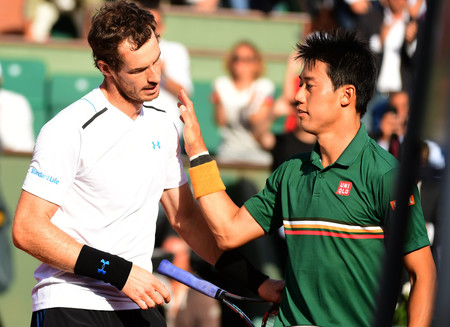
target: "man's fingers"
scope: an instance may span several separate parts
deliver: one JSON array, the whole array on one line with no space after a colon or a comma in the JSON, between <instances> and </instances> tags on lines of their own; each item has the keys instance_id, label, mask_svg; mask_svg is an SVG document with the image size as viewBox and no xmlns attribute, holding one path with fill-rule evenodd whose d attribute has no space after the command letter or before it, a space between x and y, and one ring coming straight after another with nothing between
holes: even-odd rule
<instances>
[{"instance_id":1,"label":"man's fingers","mask_svg":"<svg viewBox=\"0 0 450 327\"><path fill-rule=\"evenodd\" d=\"M159 284L154 286L154 290L153 291L151 290L149 294L153 300L156 304L161 305L165 302L168 303L170 300L170 294L163 284Z\"/></svg>"},{"instance_id":2,"label":"man's fingers","mask_svg":"<svg viewBox=\"0 0 450 327\"><path fill-rule=\"evenodd\" d=\"M156 290L162 297L166 303L170 302L171 298L170 293L165 286L164 286L161 282L159 286L155 288L155 292Z\"/></svg>"},{"instance_id":3,"label":"man's fingers","mask_svg":"<svg viewBox=\"0 0 450 327\"><path fill-rule=\"evenodd\" d=\"M122 291L125 294L137 304L141 309L145 310L149 308L153 308L157 305L161 305L165 302L170 302L170 294L166 287L152 274L136 265L133 265L130 275Z\"/></svg>"},{"instance_id":4,"label":"man's fingers","mask_svg":"<svg viewBox=\"0 0 450 327\"><path fill-rule=\"evenodd\" d=\"M156 305L162 305L164 302L163 297L155 290L150 290L147 292L148 296L146 296L146 302L149 307L153 307Z\"/></svg>"},{"instance_id":5,"label":"man's fingers","mask_svg":"<svg viewBox=\"0 0 450 327\"><path fill-rule=\"evenodd\" d=\"M179 103L178 107L179 107L181 111L182 109L181 105L182 107L184 104L185 108L183 109L189 112L194 111L193 104L193 102L192 102L187 94L183 88L182 90L181 88L180 93L178 96L179 102L180 100L181 106Z\"/></svg>"}]
</instances>

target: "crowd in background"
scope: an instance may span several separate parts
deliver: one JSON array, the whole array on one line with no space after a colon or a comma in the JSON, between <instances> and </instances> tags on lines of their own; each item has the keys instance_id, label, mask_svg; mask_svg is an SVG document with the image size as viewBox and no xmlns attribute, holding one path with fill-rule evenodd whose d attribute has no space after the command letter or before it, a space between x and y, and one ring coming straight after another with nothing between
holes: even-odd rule
<instances>
[{"instance_id":1,"label":"crowd in background","mask_svg":"<svg viewBox=\"0 0 450 327\"><path fill-rule=\"evenodd\" d=\"M355 31L368 42L379 64L379 72L376 93L363 120L368 133L385 149L401 160L401 147L406 131L416 67L415 59L418 39L426 10L426 0L382 0L378 1L358 0L267 0L263 1L241 0L169 0L159 3L166 9L172 5L189 6L193 10L211 13L222 8L229 8L243 15L251 10L269 14L279 11L306 12L312 17L305 35L320 29L327 29L340 26ZM261 165L269 167L273 170L283 161L295 153L311 151L316 137L302 131L295 116L295 94L299 84L298 77L301 66L292 55L287 59L285 76L280 95L275 96L275 84L264 75L264 55L248 38L234 45L224 59L227 75L219 76L211 82L213 91L210 97L216 124L221 136L217 157L218 163L242 165ZM46 42L57 32L72 38L83 38L86 30L87 17L94 8L104 1L98 0L29 0L29 20L23 30L24 38L34 42ZM183 127L179 120L176 95L182 87L189 93L193 91L188 50L184 45L164 39L164 22L159 7L151 1L135 1L154 12L158 19L163 64L161 96L152 105L171 108L173 118L181 135ZM422 204L436 260L439 254L439 207L440 183L445 164L443 151L436 142L424 139L421 145L421 166L418 184L422 192ZM28 145L16 149L9 145L25 137L17 137L18 129L11 126L22 126L26 123L30 129L22 131L23 135L34 135L30 122L31 111L25 98L2 89L0 84L0 144L5 150L31 152L33 147ZM283 246L281 230L278 236L253 243L250 250L260 267L268 261L277 266L281 276L284 262L277 255ZM170 253L187 269L192 269L186 244L170 232L161 232L164 237L159 236L159 247ZM226 189L238 206L258 191L250 179L243 178ZM167 314L174 325L181 326L175 315L186 304L181 300L188 296L187 289L174 284L173 291L183 297L174 301ZM212 303L205 303L193 298L211 311L212 318L204 325L213 326L218 308ZM270 127L281 117L284 121L282 132L275 135ZM4 211L0 198L0 214Z\"/></svg>"}]
</instances>

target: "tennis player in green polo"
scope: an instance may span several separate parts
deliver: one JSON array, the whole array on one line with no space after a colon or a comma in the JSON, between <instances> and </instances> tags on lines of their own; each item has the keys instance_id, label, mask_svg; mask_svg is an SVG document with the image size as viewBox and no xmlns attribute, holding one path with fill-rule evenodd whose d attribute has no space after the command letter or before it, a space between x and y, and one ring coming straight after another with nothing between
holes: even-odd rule
<instances>
[{"instance_id":1,"label":"tennis player in green polo","mask_svg":"<svg viewBox=\"0 0 450 327\"><path fill-rule=\"evenodd\" d=\"M357 40L354 34L343 30L337 30L329 33L318 32L309 36L303 44L298 44L298 58L304 65L300 78L300 87L296 96L298 117L303 129L317 136L317 144L311 153L299 154L284 163L268 178L265 188L239 208L227 196L216 164L209 155L203 141L192 103L183 92L180 96L182 117L185 123L184 136L186 150L191 159L190 175L196 196L219 246L224 249L232 249L284 226L288 251L288 258L285 278L286 284L276 326L370 326L373 318L385 245L385 228L390 211L395 210L394 185L399 168L396 159L377 145L368 135L360 120L373 93L376 79L376 69L372 55L365 44ZM408 317L410 326L429 326L431 321L436 274L431 253L418 193L415 189L410 199L411 217L404 246L404 263L412 281Z\"/></svg>"}]
</instances>

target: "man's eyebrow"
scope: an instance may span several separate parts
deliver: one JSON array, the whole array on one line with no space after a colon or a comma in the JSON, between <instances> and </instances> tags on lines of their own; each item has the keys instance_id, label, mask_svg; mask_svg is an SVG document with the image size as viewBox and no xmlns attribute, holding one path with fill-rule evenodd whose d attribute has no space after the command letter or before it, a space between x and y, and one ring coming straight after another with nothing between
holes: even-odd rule
<instances>
[{"instance_id":1,"label":"man's eyebrow","mask_svg":"<svg viewBox=\"0 0 450 327\"><path fill-rule=\"evenodd\" d=\"M301 75L297 76L299 77L299 80L305 82L303 81L307 81L314 80L314 77L312 76L306 76L302 77Z\"/></svg>"},{"instance_id":2,"label":"man's eyebrow","mask_svg":"<svg viewBox=\"0 0 450 327\"><path fill-rule=\"evenodd\" d=\"M130 70L129 69L129 73L133 73L142 71L147 69L149 67L147 66L143 66L141 67L137 67ZM160 59L161 55L161 50L158 55L158 56L153 63L153 64L157 62Z\"/></svg>"},{"instance_id":3,"label":"man's eyebrow","mask_svg":"<svg viewBox=\"0 0 450 327\"><path fill-rule=\"evenodd\" d=\"M144 67L140 67L134 68L128 71L130 72L127 73L133 73L142 71L146 69L147 69L148 66L142 66Z\"/></svg>"}]
</instances>

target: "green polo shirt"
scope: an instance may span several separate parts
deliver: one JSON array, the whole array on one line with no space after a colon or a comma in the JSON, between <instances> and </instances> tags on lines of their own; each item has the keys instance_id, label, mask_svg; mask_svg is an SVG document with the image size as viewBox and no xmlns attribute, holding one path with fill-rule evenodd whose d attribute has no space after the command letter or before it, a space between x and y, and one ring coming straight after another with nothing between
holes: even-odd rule
<instances>
[{"instance_id":1,"label":"green polo shirt","mask_svg":"<svg viewBox=\"0 0 450 327\"><path fill-rule=\"evenodd\" d=\"M321 164L318 144L311 153L296 155L284 163L269 177L263 190L245 203L246 208L266 232L270 233L284 225L288 250L288 258L285 275L286 285L276 326L306 325L359 327L371 325L385 246L384 241L384 230L390 211L395 209L394 194L398 162L394 157L380 147L368 135L363 124L356 136L335 163L325 168ZM411 217L404 248L407 253L429 245L417 188L410 199Z\"/></svg>"}]
</instances>

